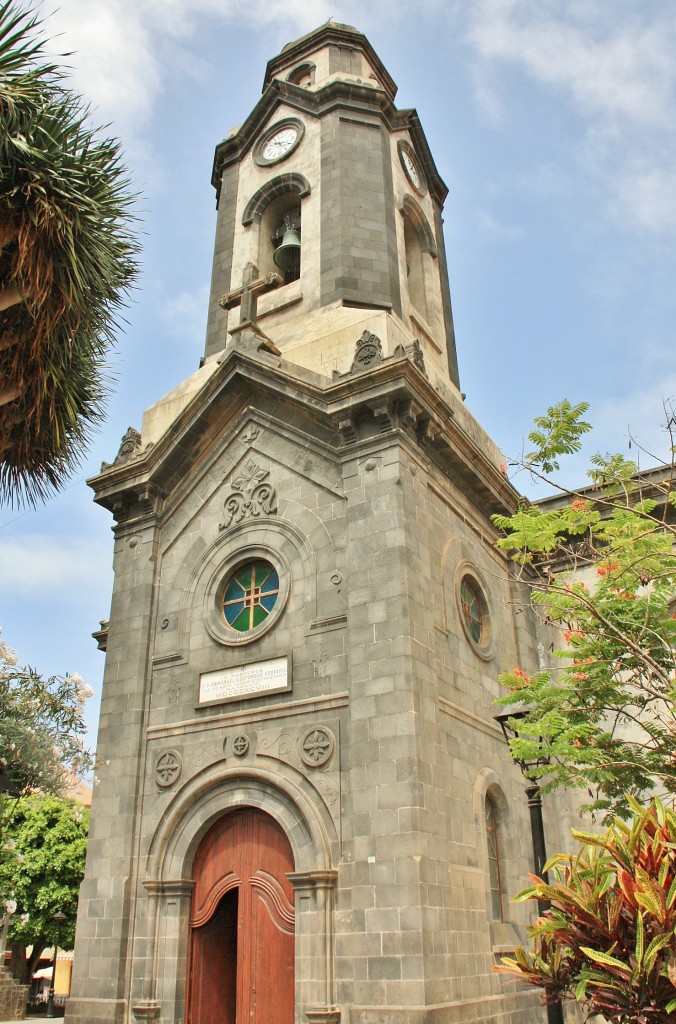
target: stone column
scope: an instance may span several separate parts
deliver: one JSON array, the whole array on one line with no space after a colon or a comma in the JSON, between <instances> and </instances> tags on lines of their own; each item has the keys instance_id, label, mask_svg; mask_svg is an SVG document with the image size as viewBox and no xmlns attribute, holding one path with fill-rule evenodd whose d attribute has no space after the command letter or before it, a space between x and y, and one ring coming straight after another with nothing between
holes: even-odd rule
<instances>
[{"instance_id":1,"label":"stone column","mask_svg":"<svg viewBox=\"0 0 676 1024\"><path fill-rule=\"evenodd\" d=\"M294 887L296 899L297 957L300 961L302 974L299 980L300 1003L310 1024L338 1024L341 1014L335 1003L333 906L337 875L337 870L312 870L290 873L288 877Z\"/></svg>"}]
</instances>

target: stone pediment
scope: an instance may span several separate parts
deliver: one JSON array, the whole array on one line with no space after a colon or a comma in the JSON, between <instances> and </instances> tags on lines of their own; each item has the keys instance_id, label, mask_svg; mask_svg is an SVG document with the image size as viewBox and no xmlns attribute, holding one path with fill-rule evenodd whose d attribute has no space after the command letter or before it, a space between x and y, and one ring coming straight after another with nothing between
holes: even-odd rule
<instances>
[{"instance_id":1,"label":"stone pediment","mask_svg":"<svg viewBox=\"0 0 676 1024\"><path fill-rule=\"evenodd\" d=\"M392 356L361 372L333 380L265 352L233 344L229 346L218 365L205 374L180 411L150 445L145 445L134 459L117 463L89 481L96 493L96 501L116 514L123 505L138 504L138 515L159 511L163 501L187 480L195 477L195 467L209 463L229 432L243 428L253 408L300 436L310 437L317 448L337 452L396 428L418 445L489 512L517 507L518 497L505 476L500 453L457 396L438 394L405 353Z\"/></svg>"}]
</instances>

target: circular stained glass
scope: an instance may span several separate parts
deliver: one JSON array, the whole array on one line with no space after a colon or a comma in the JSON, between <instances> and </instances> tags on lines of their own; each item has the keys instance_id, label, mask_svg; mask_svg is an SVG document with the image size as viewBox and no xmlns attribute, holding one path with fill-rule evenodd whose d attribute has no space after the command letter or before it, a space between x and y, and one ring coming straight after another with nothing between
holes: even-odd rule
<instances>
[{"instance_id":1,"label":"circular stained glass","mask_svg":"<svg viewBox=\"0 0 676 1024\"><path fill-rule=\"evenodd\" d=\"M279 578L276 570L268 561L258 560L247 563L236 570L230 577L226 585L223 597L223 611L227 624L233 629L239 632L247 632L255 628L266 620L275 606L279 595Z\"/></svg>"},{"instance_id":2,"label":"circular stained glass","mask_svg":"<svg viewBox=\"0 0 676 1024\"><path fill-rule=\"evenodd\" d=\"M478 591L467 576L461 580L460 591L460 597L462 613L466 627L470 637L477 645L481 645L484 638L484 614L482 610L482 601Z\"/></svg>"}]
</instances>

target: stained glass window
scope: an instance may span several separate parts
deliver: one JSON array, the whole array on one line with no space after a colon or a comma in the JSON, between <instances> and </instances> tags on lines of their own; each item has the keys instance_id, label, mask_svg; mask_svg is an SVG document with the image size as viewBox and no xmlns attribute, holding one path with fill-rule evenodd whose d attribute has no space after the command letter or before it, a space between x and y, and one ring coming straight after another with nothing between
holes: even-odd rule
<instances>
[{"instance_id":1,"label":"stained glass window","mask_svg":"<svg viewBox=\"0 0 676 1024\"><path fill-rule=\"evenodd\" d=\"M503 920L502 896L502 890L500 864L499 835L499 822L494 802L490 797L486 797L485 806L486 832L487 839L492 918L498 921Z\"/></svg>"},{"instance_id":2,"label":"stained glass window","mask_svg":"<svg viewBox=\"0 0 676 1024\"><path fill-rule=\"evenodd\" d=\"M461 582L460 593L462 613L469 634L476 644L481 644L484 631L484 617L481 606L481 601L478 593L468 577L464 577Z\"/></svg>"},{"instance_id":3,"label":"stained glass window","mask_svg":"<svg viewBox=\"0 0 676 1024\"><path fill-rule=\"evenodd\" d=\"M223 610L226 621L230 627L240 632L250 631L265 621L272 611L277 601L279 593L279 577L274 567L268 561L256 560L245 564L235 571L227 582L223 598Z\"/></svg>"}]
</instances>

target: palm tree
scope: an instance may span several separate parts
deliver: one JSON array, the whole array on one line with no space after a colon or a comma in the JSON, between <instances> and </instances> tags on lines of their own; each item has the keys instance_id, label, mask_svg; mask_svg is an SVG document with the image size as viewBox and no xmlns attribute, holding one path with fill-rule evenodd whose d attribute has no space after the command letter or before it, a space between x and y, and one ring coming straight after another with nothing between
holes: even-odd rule
<instances>
[{"instance_id":1,"label":"palm tree","mask_svg":"<svg viewBox=\"0 0 676 1024\"><path fill-rule=\"evenodd\" d=\"M46 59L44 39L36 36L39 19L10 0L0 4L0 502L33 504L61 485L87 449L90 432L97 425L108 388L104 360L114 341L117 312L136 276L139 247L133 229L135 196L131 192L118 141L104 137L89 123L89 111L80 98L63 86L60 70Z\"/></svg>"}]
</instances>

